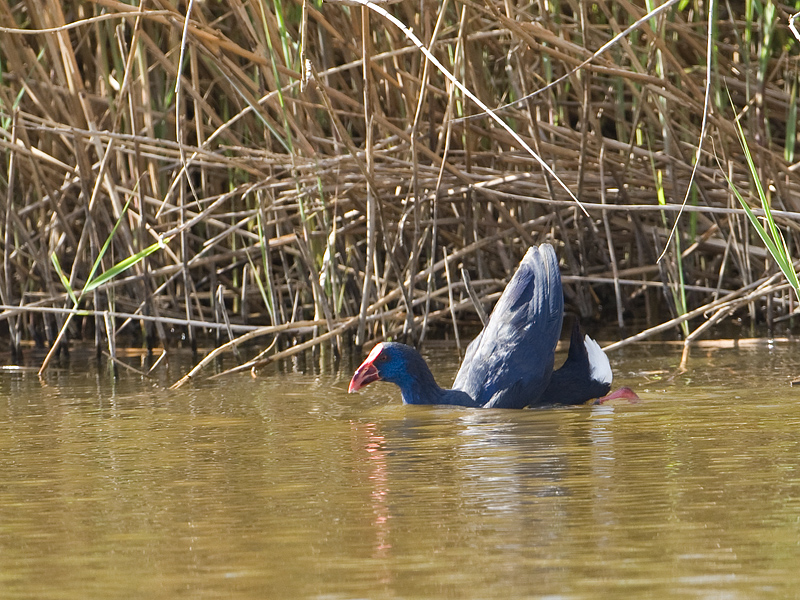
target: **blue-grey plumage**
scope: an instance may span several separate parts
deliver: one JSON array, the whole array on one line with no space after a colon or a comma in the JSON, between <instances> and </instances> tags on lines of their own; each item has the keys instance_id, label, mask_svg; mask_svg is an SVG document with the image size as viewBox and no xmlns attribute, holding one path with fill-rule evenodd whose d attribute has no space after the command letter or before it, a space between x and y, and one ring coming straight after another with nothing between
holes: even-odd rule
<instances>
[{"instance_id":1,"label":"blue-grey plumage","mask_svg":"<svg viewBox=\"0 0 800 600\"><path fill-rule=\"evenodd\" d=\"M555 350L560 335L563 316L563 294L558 262L553 248L548 243L529 249L495 307L485 328L470 345L452 387L464 391L481 406L497 408L520 408L537 404L548 384L553 370Z\"/></svg>"},{"instance_id":2,"label":"blue-grey plumage","mask_svg":"<svg viewBox=\"0 0 800 600\"><path fill-rule=\"evenodd\" d=\"M572 331L568 355L563 365L552 374L549 384L542 396L542 404L567 405L582 404L591 400L606 396L611 389L612 377L612 370L607 356L596 342L587 335L582 337L579 322L576 320Z\"/></svg>"}]
</instances>

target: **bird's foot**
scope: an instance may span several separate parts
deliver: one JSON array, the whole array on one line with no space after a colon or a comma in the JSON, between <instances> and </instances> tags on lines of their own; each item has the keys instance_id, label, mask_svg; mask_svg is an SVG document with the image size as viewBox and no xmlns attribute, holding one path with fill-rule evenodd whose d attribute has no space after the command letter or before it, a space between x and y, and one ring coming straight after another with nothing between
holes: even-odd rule
<instances>
[{"instance_id":1,"label":"bird's foot","mask_svg":"<svg viewBox=\"0 0 800 600\"><path fill-rule=\"evenodd\" d=\"M591 404L599 405L600 404L604 404L612 400L626 400L630 403L637 403L642 402L640 398L630 387L622 387L617 390L605 396L598 398L591 402Z\"/></svg>"}]
</instances>

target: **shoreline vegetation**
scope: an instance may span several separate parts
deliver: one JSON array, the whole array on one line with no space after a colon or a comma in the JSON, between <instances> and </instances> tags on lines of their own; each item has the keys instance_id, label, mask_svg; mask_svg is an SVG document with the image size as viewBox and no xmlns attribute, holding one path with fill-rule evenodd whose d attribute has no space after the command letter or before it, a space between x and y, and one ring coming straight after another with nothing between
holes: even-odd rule
<instances>
[{"instance_id":1,"label":"shoreline vegetation","mask_svg":"<svg viewBox=\"0 0 800 600\"><path fill-rule=\"evenodd\" d=\"M241 372L323 345L339 350L392 338L414 344L445 335L466 347L465 331L479 325L478 306L488 312L529 245L550 241L560 256L567 308L590 330L602 323L638 330L608 348L664 335L682 338L685 350L732 318L791 337L798 310L794 257L800 257L800 161L796 155L800 43L789 28L800 3L702 1L475 3L468 0L387 3L285 0L151 1L136 5L115 1L0 0L0 342L16 362L31 345L46 349L40 375L70 341L91 341L114 358L117 344L158 350L216 344L176 386L204 373L209 362L233 352Z\"/></svg>"}]
</instances>

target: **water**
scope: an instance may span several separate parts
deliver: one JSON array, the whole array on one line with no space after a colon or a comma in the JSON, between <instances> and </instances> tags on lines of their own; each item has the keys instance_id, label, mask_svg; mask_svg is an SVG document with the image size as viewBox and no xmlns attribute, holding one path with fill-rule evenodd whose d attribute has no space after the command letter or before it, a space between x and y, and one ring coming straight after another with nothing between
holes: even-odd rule
<instances>
[{"instance_id":1,"label":"water","mask_svg":"<svg viewBox=\"0 0 800 600\"><path fill-rule=\"evenodd\" d=\"M176 598L697 598L796 598L800 584L800 390L787 384L800 374L798 345L693 351L686 373L678 373L679 349L646 345L611 355L619 385L636 387L643 403L516 412L401 406L396 388L380 382L353 396L345 393L352 367L318 375L275 371L259 379L239 375L173 392L164 389L165 381L150 381L124 370L116 382L89 360L51 372L43 385L32 372L0 371L0 597L7 599ZM453 354L439 349L433 367L441 382L451 380L457 364Z\"/></svg>"}]
</instances>

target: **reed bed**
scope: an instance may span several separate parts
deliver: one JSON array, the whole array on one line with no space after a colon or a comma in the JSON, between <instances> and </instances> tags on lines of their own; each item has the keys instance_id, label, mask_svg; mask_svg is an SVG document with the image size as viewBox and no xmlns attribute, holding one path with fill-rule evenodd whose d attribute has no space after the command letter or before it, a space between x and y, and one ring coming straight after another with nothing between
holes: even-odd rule
<instances>
[{"instance_id":1,"label":"reed bed","mask_svg":"<svg viewBox=\"0 0 800 600\"><path fill-rule=\"evenodd\" d=\"M0 0L0 240L1 336L16 356L27 343L50 349L40 371L69 340L89 339L113 356L118 343L165 349L214 340L219 347L185 377L187 381L220 353L248 348L235 370L260 366L318 345L367 344L387 337L420 343L434 335L454 335L462 345L465 325L477 324L476 304L489 310L528 245L550 240L559 249L568 308L590 326L593 319L638 329L631 340L675 330L689 343L733 315L751 322L790 325L798 300L750 221L743 200L757 217L770 214L788 257L800 256L800 181L795 153L797 134L798 43L788 27L798 7L757 0L730 2L528 2L452 0L395 3L228 0L183 3L155 0L134 5L112 0L61 3L53 0ZM749 168L737 122L755 166Z\"/></svg>"}]
</instances>

